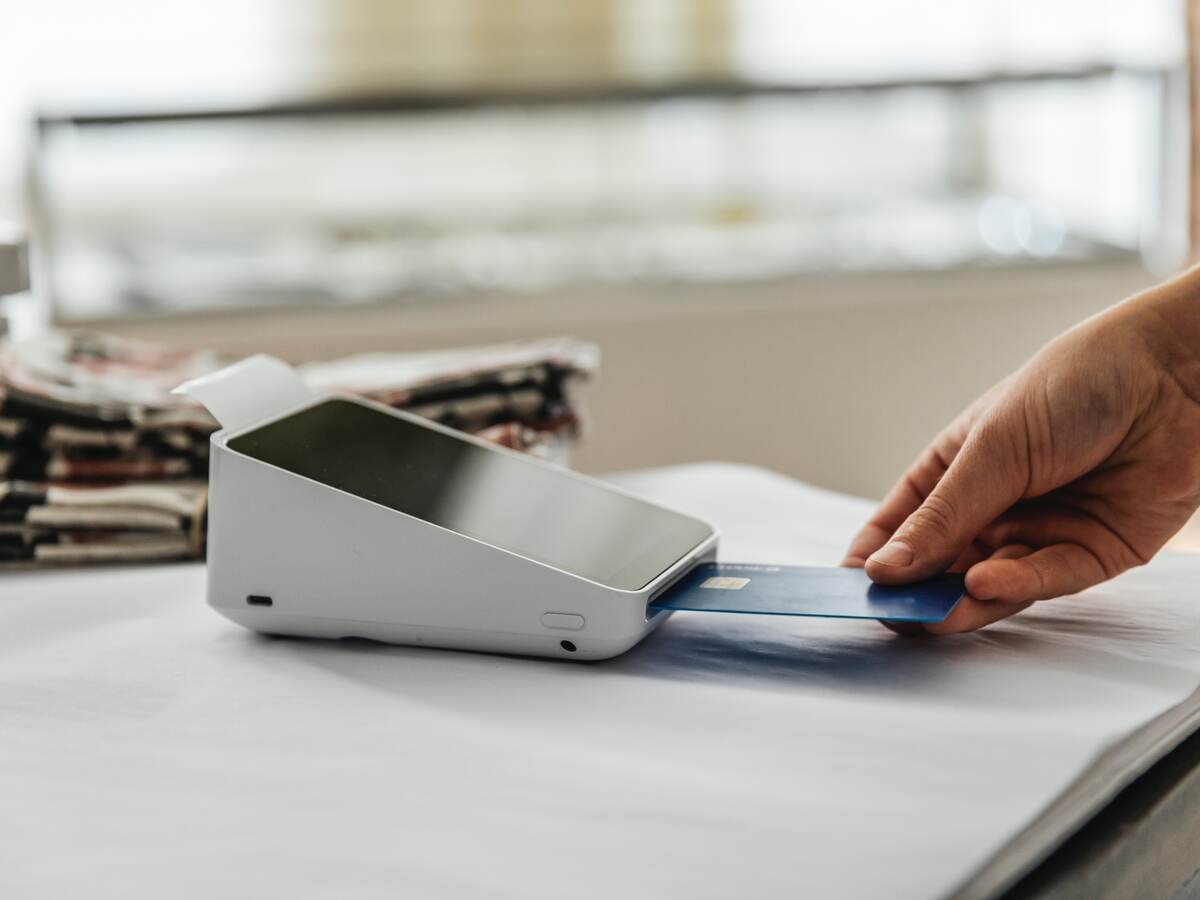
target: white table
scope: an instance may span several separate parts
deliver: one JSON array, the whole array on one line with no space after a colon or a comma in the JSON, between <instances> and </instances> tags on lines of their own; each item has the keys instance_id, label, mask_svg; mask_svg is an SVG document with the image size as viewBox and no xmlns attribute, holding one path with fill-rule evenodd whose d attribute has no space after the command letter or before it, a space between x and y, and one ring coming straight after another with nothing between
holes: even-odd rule
<instances>
[{"instance_id":1,"label":"white table","mask_svg":"<svg viewBox=\"0 0 1200 900\"><path fill-rule=\"evenodd\" d=\"M1079 598L1048 603L977 635L940 640L899 639L874 623L679 613L639 647L612 662L583 664L376 645L263 638L237 628L203 606L204 569L195 565L5 575L0 590L0 897L173 898L210 897L919 897L988 894L1059 839L1139 768L1133 762L1095 782L1063 811L1062 796L1102 753L1151 720L1172 722L1153 739L1164 746L1192 727L1190 706L1162 718L1200 685L1200 605L1180 587L1199 583L1200 559L1175 555ZM622 484L713 520L724 530L723 559L834 564L869 505L743 466L705 465L623 476ZM1029 828L1058 796L1057 826Z\"/></svg>"}]
</instances>

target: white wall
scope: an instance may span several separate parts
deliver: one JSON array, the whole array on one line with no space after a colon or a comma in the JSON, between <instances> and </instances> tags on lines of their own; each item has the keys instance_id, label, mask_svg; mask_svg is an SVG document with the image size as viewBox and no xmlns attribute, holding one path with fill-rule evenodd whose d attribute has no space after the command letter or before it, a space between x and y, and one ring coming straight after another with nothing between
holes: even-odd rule
<instances>
[{"instance_id":1,"label":"white wall","mask_svg":"<svg viewBox=\"0 0 1200 900\"><path fill-rule=\"evenodd\" d=\"M565 296L449 301L437 305L242 315L184 320L127 322L108 330L243 353L264 350L296 359L326 357L370 349L426 348L567 333L599 342L604 352L601 375L589 392L594 429L575 461L586 472L712 459L755 462L827 487L872 496L880 495L929 437L983 389L1015 367L1057 332L1150 283L1150 277L1135 263L824 278L748 287L588 290Z\"/></svg>"}]
</instances>

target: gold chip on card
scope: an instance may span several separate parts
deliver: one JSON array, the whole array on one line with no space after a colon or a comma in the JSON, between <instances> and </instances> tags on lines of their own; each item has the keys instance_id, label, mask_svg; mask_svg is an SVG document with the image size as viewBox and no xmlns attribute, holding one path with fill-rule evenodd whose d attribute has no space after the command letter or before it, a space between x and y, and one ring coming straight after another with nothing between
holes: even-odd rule
<instances>
[{"instance_id":1,"label":"gold chip on card","mask_svg":"<svg viewBox=\"0 0 1200 900\"><path fill-rule=\"evenodd\" d=\"M730 590L738 590L742 588L750 582L750 578L723 576L713 576L702 582L699 587L705 589Z\"/></svg>"}]
</instances>

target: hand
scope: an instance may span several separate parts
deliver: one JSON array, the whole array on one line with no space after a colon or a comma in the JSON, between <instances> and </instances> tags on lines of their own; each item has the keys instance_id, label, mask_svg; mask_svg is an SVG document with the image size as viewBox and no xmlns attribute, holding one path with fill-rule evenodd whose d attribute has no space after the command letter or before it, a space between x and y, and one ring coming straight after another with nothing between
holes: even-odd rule
<instances>
[{"instance_id":1,"label":"hand","mask_svg":"<svg viewBox=\"0 0 1200 900\"><path fill-rule=\"evenodd\" d=\"M1200 505L1200 274L1190 273L1097 315L1051 342L1026 365L982 396L933 441L895 486L851 544L843 565L864 567L872 579L882 584L909 583L945 570L966 572L967 595L944 622L924 626L931 633L971 631L1024 609L1033 602L1075 593L1150 560Z\"/></svg>"}]
</instances>

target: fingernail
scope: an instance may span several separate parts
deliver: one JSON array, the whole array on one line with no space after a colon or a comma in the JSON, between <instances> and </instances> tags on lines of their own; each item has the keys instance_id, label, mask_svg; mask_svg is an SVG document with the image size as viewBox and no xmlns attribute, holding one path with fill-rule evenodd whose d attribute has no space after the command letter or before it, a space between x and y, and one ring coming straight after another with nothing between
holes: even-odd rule
<instances>
[{"instance_id":1,"label":"fingernail","mask_svg":"<svg viewBox=\"0 0 1200 900\"><path fill-rule=\"evenodd\" d=\"M881 548L869 557L869 561L886 566L902 567L910 565L914 558L914 552L910 546L902 541L892 541Z\"/></svg>"}]
</instances>

